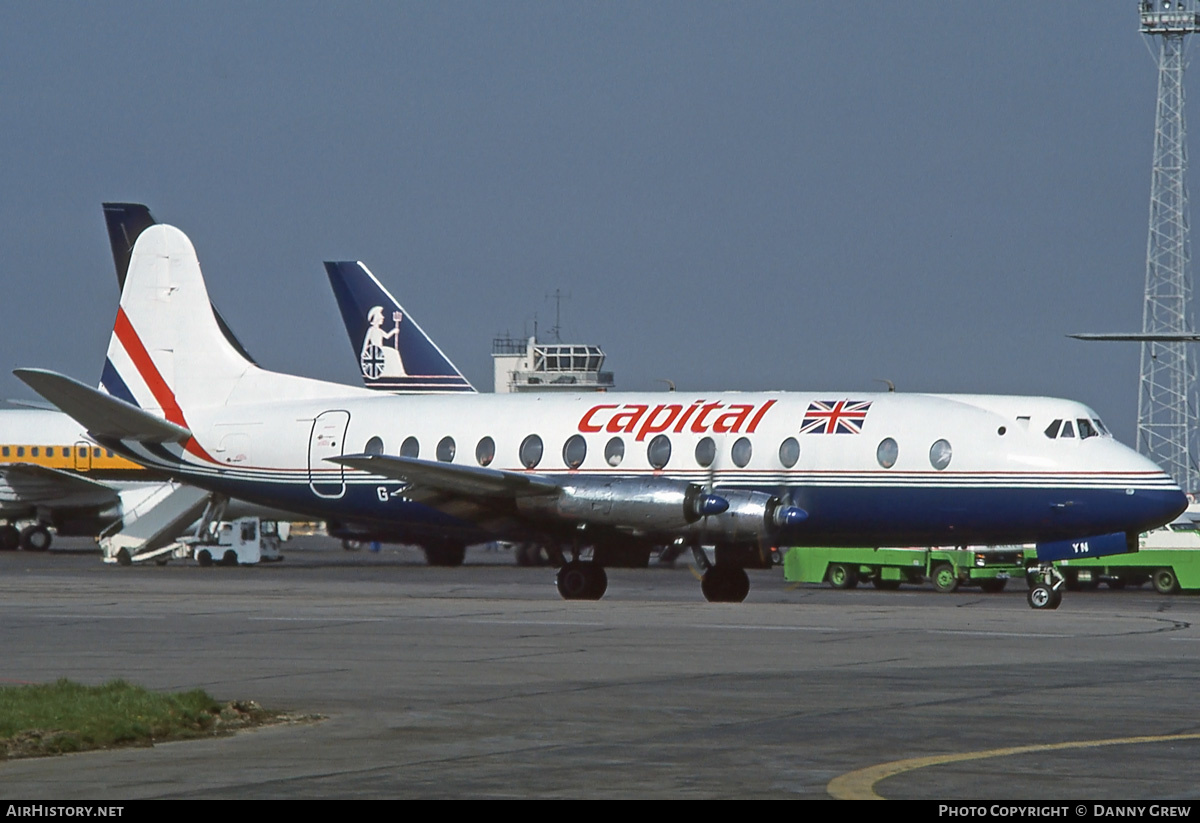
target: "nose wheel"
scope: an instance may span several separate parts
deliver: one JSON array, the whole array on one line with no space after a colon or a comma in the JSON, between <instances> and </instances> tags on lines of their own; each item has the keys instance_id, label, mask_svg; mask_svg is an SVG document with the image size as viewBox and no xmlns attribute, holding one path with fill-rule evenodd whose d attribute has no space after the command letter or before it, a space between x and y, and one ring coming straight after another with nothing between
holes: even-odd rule
<instances>
[{"instance_id":1,"label":"nose wheel","mask_svg":"<svg viewBox=\"0 0 1200 823\"><path fill-rule=\"evenodd\" d=\"M1027 596L1027 601L1030 607L1036 610L1056 610L1061 604L1066 580L1051 563L1043 563L1029 578L1030 587Z\"/></svg>"}]
</instances>

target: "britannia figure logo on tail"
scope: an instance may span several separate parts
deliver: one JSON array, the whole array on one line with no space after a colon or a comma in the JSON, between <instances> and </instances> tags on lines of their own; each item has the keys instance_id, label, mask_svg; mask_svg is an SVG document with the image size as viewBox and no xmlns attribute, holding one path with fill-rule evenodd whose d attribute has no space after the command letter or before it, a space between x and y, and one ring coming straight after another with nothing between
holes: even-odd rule
<instances>
[{"instance_id":1,"label":"britannia figure logo on tail","mask_svg":"<svg viewBox=\"0 0 1200 823\"><path fill-rule=\"evenodd\" d=\"M375 306L367 313L368 327L361 350L360 363L363 375L370 379L397 377L406 377L407 375L399 350L399 331L403 316L401 311L392 312L393 328L389 331L384 331L384 312L382 306Z\"/></svg>"}]
</instances>

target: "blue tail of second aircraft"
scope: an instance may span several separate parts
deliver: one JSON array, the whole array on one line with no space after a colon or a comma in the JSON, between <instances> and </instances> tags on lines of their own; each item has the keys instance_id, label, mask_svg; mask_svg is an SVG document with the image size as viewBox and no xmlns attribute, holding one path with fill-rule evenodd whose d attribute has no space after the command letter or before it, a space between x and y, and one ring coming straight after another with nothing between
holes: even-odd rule
<instances>
[{"instance_id":1,"label":"blue tail of second aircraft","mask_svg":"<svg viewBox=\"0 0 1200 823\"><path fill-rule=\"evenodd\" d=\"M457 368L361 262L325 262L326 269L367 388L399 393L476 392Z\"/></svg>"}]
</instances>

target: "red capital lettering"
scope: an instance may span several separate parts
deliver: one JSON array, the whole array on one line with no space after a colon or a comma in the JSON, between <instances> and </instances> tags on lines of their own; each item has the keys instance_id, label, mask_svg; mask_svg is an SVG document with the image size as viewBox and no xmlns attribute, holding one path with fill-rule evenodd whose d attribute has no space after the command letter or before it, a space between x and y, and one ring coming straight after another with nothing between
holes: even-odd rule
<instances>
[{"instance_id":1,"label":"red capital lettering","mask_svg":"<svg viewBox=\"0 0 1200 823\"><path fill-rule=\"evenodd\" d=\"M773 399L766 402L759 410L752 419L747 430L747 433L754 433L757 426L765 414L767 410L777 402L777 401Z\"/></svg>"},{"instance_id":2,"label":"red capital lettering","mask_svg":"<svg viewBox=\"0 0 1200 823\"><path fill-rule=\"evenodd\" d=\"M713 433L739 432L741 426L754 407L749 404L731 404L728 411L717 418L713 425ZM736 409L741 411L732 411Z\"/></svg>"},{"instance_id":3,"label":"red capital lettering","mask_svg":"<svg viewBox=\"0 0 1200 823\"><path fill-rule=\"evenodd\" d=\"M591 408L581 419L578 427L580 431L585 432L593 433L601 431L601 425L592 425L591 420L594 414L605 409L614 409L618 407L615 403L611 405L599 405Z\"/></svg>"},{"instance_id":4,"label":"red capital lettering","mask_svg":"<svg viewBox=\"0 0 1200 823\"><path fill-rule=\"evenodd\" d=\"M704 421L707 416L714 410L722 406L721 402L712 402L701 407L700 414L693 423L690 430L695 433L703 433L707 431Z\"/></svg>"},{"instance_id":5,"label":"red capital lettering","mask_svg":"<svg viewBox=\"0 0 1200 823\"><path fill-rule=\"evenodd\" d=\"M648 434L664 432L682 411L682 405L674 404L670 405L657 405L646 418L637 435L636 440L641 442ZM657 422L660 414L665 412L666 416L661 423Z\"/></svg>"},{"instance_id":6,"label":"red capital lettering","mask_svg":"<svg viewBox=\"0 0 1200 823\"><path fill-rule=\"evenodd\" d=\"M693 401L692 405L679 417L673 430L676 433L681 433L683 430L686 423L691 416L697 409L703 401Z\"/></svg>"},{"instance_id":7,"label":"red capital lettering","mask_svg":"<svg viewBox=\"0 0 1200 823\"><path fill-rule=\"evenodd\" d=\"M630 411L624 410L614 415L606 427L607 431L611 433L621 432L632 433L638 421L648 408L646 405L628 404L622 408Z\"/></svg>"}]
</instances>

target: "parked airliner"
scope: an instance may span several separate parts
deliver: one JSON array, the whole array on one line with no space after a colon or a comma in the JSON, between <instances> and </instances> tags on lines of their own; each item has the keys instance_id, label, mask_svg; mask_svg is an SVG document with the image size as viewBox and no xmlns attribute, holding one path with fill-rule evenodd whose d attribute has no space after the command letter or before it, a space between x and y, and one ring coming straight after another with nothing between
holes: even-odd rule
<instances>
[{"instance_id":1,"label":"parked airliner","mask_svg":"<svg viewBox=\"0 0 1200 823\"><path fill-rule=\"evenodd\" d=\"M0 550L47 551L53 540L51 528L60 536L96 536L133 512L151 506L165 487L167 477L87 441L79 424L55 409L0 409ZM375 298L386 305L392 320L404 311L364 267L349 263L341 273L330 267L330 280L345 317L352 345L360 346L368 333L368 311L347 313L346 300ZM429 363L432 354L443 361L425 367L440 372L430 385L395 385L402 381L372 380L368 366L363 366L364 384L381 390L410 392L438 389L448 384L474 391L465 379L409 317L402 340L395 343L407 358ZM102 203L119 288L123 288L134 244L145 228L158 224L147 206L136 203ZM245 505L235 499L225 511L231 517L246 514L268 517L287 517L288 513ZM253 360L213 305L213 314L227 342L249 360ZM347 536L363 538L365 530L345 530ZM434 552L432 560L454 559Z\"/></svg>"},{"instance_id":2,"label":"parked airliner","mask_svg":"<svg viewBox=\"0 0 1200 823\"><path fill-rule=\"evenodd\" d=\"M704 573L701 589L709 600L741 601L750 587L744 568L760 564L770 546L839 545L859 546L952 545L1071 541L1075 548L1135 540L1137 533L1171 520L1186 507L1184 493L1158 467L1109 436L1094 411L1075 401L1033 397L837 392L499 395L464 394L393 395L268 371L250 362L227 341L215 319L194 247L177 228L159 224L145 230L135 244L107 355L102 391L50 371L19 368L18 377L78 421L98 445L205 489L321 517L368 523L407 542L455 547L490 539L533 539L563 545L571 559L558 571L558 591L568 599L599 599L607 587L604 565L670 542L690 546L703 568L711 546L716 560ZM1059 436L1066 425L1095 436Z\"/></svg>"}]
</instances>

